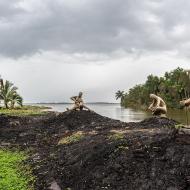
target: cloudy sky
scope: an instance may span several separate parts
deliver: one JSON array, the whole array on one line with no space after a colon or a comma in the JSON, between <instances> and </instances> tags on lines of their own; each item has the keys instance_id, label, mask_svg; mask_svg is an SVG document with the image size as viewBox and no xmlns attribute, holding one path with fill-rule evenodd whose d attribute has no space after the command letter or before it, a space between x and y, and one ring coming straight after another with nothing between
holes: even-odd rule
<instances>
[{"instance_id":1,"label":"cloudy sky","mask_svg":"<svg viewBox=\"0 0 190 190\"><path fill-rule=\"evenodd\" d=\"M190 68L190 1L186 0L73 0L0 0L0 75L4 78L11 80L18 87L26 102L43 102L68 101L69 97L78 93L78 91L84 91L85 95L86 101L107 101L111 102L115 101L114 94L118 89L127 90L136 84L144 82L149 74L163 75L164 71L169 71L179 66L185 68Z\"/></svg>"}]
</instances>

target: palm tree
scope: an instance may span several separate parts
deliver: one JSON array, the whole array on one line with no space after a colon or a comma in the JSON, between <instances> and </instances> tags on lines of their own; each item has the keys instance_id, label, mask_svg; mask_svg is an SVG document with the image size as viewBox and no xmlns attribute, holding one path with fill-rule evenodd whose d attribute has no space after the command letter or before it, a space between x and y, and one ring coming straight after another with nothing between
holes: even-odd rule
<instances>
[{"instance_id":1,"label":"palm tree","mask_svg":"<svg viewBox=\"0 0 190 190\"><path fill-rule=\"evenodd\" d=\"M14 84L6 80L4 83L3 79L0 79L0 100L1 98L4 102L4 104L5 108L9 108L9 104L10 102L13 107L14 107L15 103L20 104L18 105L22 105L22 98L21 96L17 94L17 90L18 88L13 85Z\"/></svg>"},{"instance_id":2,"label":"palm tree","mask_svg":"<svg viewBox=\"0 0 190 190\"><path fill-rule=\"evenodd\" d=\"M118 90L115 95L116 99L116 100L120 98L123 98L125 94L124 95L124 91L122 91Z\"/></svg>"},{"instance_id":3,"label":"palm tree","mask_svg":"<svg viewBox=\"0 0 190 190\"><path fill-rule=\"evenodd\" d=\"M120 104L122 105L122 103L124 99L125 95L124 91L122 91L118 90L115 95L116 99L116 100L120 98L121 100Z\"/></svg>"},{"instance_id":4,"label":"palm tree","mask_svg":"<svg viewBox=\"0 0 190 190\"><path fill-rule=\"evenodd\" d=\"M23 98L17 93L13 93L11 96L10 105L11 103L11 106L12 110L15 106L15 104L17 104L22 107L23 105Z\"/></svg>"}]
</instances>

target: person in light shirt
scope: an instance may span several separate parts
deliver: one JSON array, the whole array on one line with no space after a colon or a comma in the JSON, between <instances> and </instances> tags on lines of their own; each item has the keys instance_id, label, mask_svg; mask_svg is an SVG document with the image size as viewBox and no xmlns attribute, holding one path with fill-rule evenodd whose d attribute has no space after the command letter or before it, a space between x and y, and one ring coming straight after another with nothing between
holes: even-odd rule
<instances>
[{"instance_id":1,"label":"person in light shirt","mask_svg":"<svg viewBox=\"0 0 190 190\"><path fill-rule=\"evenodd\" d=\"M159 116L163 114L165 115L167 112L167 108L166 104L162 98L154 94L150 94L150 98L152 99L152 102L148 109L151 111L152 111L153 116L154 115L158 115Z\"/></svg>"}]
</instances>

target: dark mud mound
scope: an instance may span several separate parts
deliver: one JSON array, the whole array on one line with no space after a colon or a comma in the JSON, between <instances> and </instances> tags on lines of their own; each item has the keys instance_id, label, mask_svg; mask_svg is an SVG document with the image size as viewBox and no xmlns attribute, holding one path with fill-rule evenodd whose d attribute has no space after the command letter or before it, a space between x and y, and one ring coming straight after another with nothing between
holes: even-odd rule
<instances>
[{"instance_id":1,"label":"dark mud mound","mask_svg":"<svg viewBox=\"0 0 190 190\"><path fill-rule=\"evenodd\" d=\"M140 122L140 126L144 128L147 128L160 127L158 128L162 127L173 126L177 124L177 122L175 120L169 119L165 117L155 117L157 116L149 118L148 118Z\"/></svg>"},{"instance_id":2,"label":"dark mud mound","mask_svg":"<svg viewBox=\"0 0 190 190\"><path fill-rule=\"evenodd\" d=\"M44 115L38 116L12 116L4 114L0 114L0 127L8 127L21 126L21 127L25 125L25 124L28 125L30 123L35 123L40 122L48 117ZM53 115L53 116L56 114L53 114L49 113L48 118Z\"/></svg>"},{"instance_id":3,"label":"dark mud mound","mask_svg":"<svg viewBox=\"0 0 190 190\"><path fill-rule=\"evenodd\" d=\"M78 142L68 145L70 146L59 145L57 162L63 167L57 168L56 179L62 189L73 189L71 190L86 189L97 190L101 189L120 190L126 189L133 190L135 189L140 190L167 190L190 189L190 160L190 142L183 143L179 143L180 134L176 134L176 129L170 127L175 125L175 122L164 118L150 118L143 122L137 123L132 130L127 127L116 128L116 129L113 128L105 133L102 131Z\"/></svg>"},{"instance_id":4,"label":"dark mud mound","mask_svg":"<svg viewBox=\"0 0 190 190\"><path fill-rule=\"evenodd\" d=\"M94 128L101 125L104 126L105 124L110 126L117 125L123 123L120 121L111 119L100 115L94 112L86 111L82 110L84 111L69 111L59 114L55 117L53 117L45 121L46 124L54 125L55 126L59 126L61 125L67 127L67 129L72 130L80 129Z\"/></svg>"},{"instance_id":5,"label":"dark mud mound","mask_svg":"<svg viewBox=\"0 0 190 190\"><path fill-rule=\"evenodd\" d=\"M19 126L19 130L15 131L15 127L9 126L8 133L12 135L11 137L7 134L6 128L0 128L0 142L9 143L15 144L22 149L31 149L31 155L28 161L32 166L34 173L37 177L35 188L37 190L47 190L54 187L58 187L62 190L98 190L102 189L115 190L190 190L190 135L178 133L178 131L175 127L175 121L164 118L153 117L137 123L126 123L104 117L92 112L81 111L79 112L67 112L59 114L52 114L47 116ZM11 120L9 117L5 119Z\"/></svg>"},{"instance_id":6,"label":"dark mud mound","mask_svg":"<svg viewBox=\"0 0 190 190\"><path fill-rule=\"evenodd\" d=\"M5 114L0 114L0 127L5 127L10 125L10 121L11 122L17 118L18 117L3 115Z\"/></svg>"}]
</instances>

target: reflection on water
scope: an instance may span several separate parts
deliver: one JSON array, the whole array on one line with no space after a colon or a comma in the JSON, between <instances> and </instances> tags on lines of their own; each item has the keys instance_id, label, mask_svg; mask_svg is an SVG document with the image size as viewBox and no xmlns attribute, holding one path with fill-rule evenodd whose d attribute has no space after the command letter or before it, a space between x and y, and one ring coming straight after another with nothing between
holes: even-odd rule
<instances>
[{"instance_id":1,"label":"reflection on water","mask_svg":"<svg viewBox=\"0 0 190 190\"><path fill-rule=\"evenodd\" d=\"M186 110L179 110L169 109L168 112L167 117L175 120L181 122L179 123L187 124L187 118L190 122L190 110L186 112Z\"/></svg>"},{"instance_id":2,"label":"reflection on water","mask_svg":"<svg viewBox=\"0 0 190 190\"><path fill-rule=\"evenodd\" d=\"M96 112L104 116L105 116L123 121L128 122L140 121L146 118L151 117L151 113L140 110L138 110L130 108L123 108L118 104L87 104L88 108L89 107ZM171 110L171 108L168 112L167 116L172 119L176 120L182 123L186 124L186 114L185 110ZM54 111L63 112L65 111L67 107L72 107L72 105L70 104L45 104L45 106L52 107L53 112ZM188 114L190 121L190 110Z\"/></svg>"}]
</instances>

